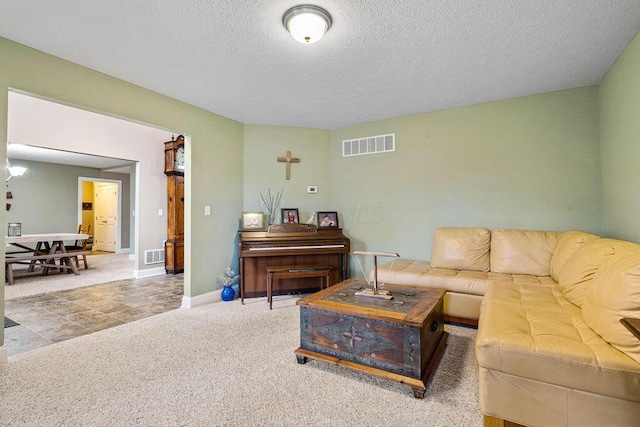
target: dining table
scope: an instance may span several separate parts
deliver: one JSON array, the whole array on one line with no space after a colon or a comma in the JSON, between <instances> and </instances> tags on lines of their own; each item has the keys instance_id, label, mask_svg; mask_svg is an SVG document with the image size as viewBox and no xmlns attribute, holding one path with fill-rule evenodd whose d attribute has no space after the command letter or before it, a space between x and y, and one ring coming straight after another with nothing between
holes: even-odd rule
<instances>
[{"instance_id":1,"label":"dining table","mask_svg":"<svg viewBox=\"0 0 640 427\"><path fill-rule=\"evenodd\" d=\"M29 264L27 272L33 272L37 266L43 268L42 275L47 275L50 269L70 270L76 275L80 275L75 262L71 259L79 255L77 252L67 252L64 242L69 241L85 240L89 238L88 234L78 233L43 233L39 234L23 234L19 236L5 236L6 251L5 255L6 277L9 284L13 284L13 264ZM60 260L60 264L56 264L56 260Z\"/></svg>"}]
</instances>

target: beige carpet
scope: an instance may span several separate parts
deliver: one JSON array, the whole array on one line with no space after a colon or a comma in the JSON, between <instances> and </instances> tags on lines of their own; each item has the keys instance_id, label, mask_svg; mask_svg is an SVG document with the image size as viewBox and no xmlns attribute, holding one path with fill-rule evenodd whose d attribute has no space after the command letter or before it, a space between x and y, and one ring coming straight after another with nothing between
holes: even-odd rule
<instances>
[{"instance_id":1,"label":"beige carpet","mask_svg":"<svg viewBox=\"0 0 640 427\"><path fill-rule=\"evenodd\" d=\"M70 289L118 280L133 278L133 273L135 262L129 259L129 254L101 254L88 256L88 269L84 269L84 264L80 262L80 275L61 273L53 273L46 276L38 275L31 275L27 277L19 277L14 280L14 284L10 286L5 284L5 300L28 296L48 292Z\"/></svg>"},{"instance_id":2,"label":"beige carpet","mask_svg":"<svg viewBox=\"0 0 640 427\"><path fill-rule=\"evenodd\" d=\"M373 426L482 426L482 419L478 402L478 373L473 347L476 330L446 325L451 334L445 351L423 400L414 399L409 387L316 361L298 365L293 352L299 343L299 310L293 298L280 297L274 300L274 310L269 311L264 298L251 300L243 307L238 300L215 303L191 309L180 309L14 356L0 368L0 425L59 426L244 426L252 425Z\"/></svg>"}]
</instances>

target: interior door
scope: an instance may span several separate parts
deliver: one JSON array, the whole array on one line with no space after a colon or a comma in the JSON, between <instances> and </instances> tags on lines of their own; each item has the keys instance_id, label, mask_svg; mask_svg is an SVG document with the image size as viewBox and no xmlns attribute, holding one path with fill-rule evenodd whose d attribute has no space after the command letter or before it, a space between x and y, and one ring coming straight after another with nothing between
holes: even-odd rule
<instances>
[{"instance_id":1,"label":"interior door","mask_svg":"<svg viewBox=\"0 0 640 427\"><path fill-rule=\"evenodd\" d=\"M94 245L96 250L112 252L116 252L117 226L118 196L118 185L114 183L95 182L95 222Z\"/></svg>"}]
</instances>

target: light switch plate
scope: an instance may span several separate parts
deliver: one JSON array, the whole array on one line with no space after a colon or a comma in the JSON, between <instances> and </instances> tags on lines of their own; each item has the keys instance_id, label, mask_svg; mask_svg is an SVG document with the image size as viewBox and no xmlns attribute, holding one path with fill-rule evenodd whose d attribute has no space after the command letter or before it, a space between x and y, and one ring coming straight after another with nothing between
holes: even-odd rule
<instances>
[{"instance_id":1,"label":"light switch plate","mask_svg":"<svg viewBox=\"0 0 640 427\"><path fill-rule=\"evenodd\" d=\"M318 187L316 186L307 186L307 193L312 194L316 194L318 189Z\"/></svg>"}]
</instances>

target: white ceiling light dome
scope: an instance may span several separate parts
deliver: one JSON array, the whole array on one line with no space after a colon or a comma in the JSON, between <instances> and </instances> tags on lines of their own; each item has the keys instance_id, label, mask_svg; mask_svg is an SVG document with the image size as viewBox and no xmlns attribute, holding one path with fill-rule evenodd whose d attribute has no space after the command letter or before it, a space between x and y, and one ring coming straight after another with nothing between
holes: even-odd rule
<instances>
[{"instance_id":1,"label":"white ceiling light dome","mask_svg":"<svg viewBox=\"0 0 640 427\"><path fill-rule=\"evenodd\" d=\"M311 44L316 42L328 31L332 24L332 20L331 16L326 10L314 5L299 5L291 8L284 13L283 20L283 24L291 34L296 41L305 44Z\"/></svg>"}]
</instances>

